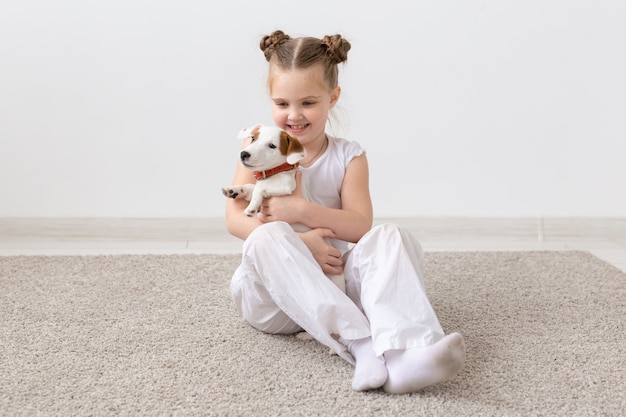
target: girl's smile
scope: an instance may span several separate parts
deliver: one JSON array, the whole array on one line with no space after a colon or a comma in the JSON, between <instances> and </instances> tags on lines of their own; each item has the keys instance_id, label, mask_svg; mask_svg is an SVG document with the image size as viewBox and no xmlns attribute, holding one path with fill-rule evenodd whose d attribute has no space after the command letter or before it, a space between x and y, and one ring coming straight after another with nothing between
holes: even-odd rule
<instances>
[{"instance_id":1,"label":"girl's smile","mask_svg":"<svg viewBox=\"0 0 626 417\"><path fill-rule=\"evenodd\" d=\"M289 133L293 134L295 136L302 133L309 125L310 124L301 124L295 125L297 124L291 124L287 123L286 127L288 128Z\"/></svg>"}]
</instances>

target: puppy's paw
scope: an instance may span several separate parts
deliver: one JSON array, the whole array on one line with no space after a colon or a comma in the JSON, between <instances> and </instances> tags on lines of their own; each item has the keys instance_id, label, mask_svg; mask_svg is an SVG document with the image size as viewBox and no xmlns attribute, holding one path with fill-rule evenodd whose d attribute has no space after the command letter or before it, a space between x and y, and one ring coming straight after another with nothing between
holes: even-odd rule
<instances>
[{"instance_id":1,"label":"puppy's paw","mask_svg":"<svg viewBox=\"0 0 626 417\"><path fill-rule=\"evenodd\" d=\"M239 196L241 195L241 191L240 187L226 187L221 189L222 192L225 197L235 199ZM236 188L240 188L237 191Z\"/></svg>"},{"instance_id":2,"label":"puppy's paw","mask_svg":"<svg viewBox=\"0 0 626 417\"><path fill-rule=\"evenodd\" d=\"M237 185L235 186L231 186L222 188L222 192L225 197L234 199L238 199L243 198L249 201L251 192L253 188L247 185Z\"/></svg>"},{"instance_id":3,"label":"puppy's paw","mask_svg":"<svg viewBox=\"0 0 626 417\"><path fill-rule=\"evenodd\" d=\"M257 212L257 211L253 209L251 210L246 209L245 211L244 209L244 214L248 217L253 217Z\"/></svg>"}]
</instances>

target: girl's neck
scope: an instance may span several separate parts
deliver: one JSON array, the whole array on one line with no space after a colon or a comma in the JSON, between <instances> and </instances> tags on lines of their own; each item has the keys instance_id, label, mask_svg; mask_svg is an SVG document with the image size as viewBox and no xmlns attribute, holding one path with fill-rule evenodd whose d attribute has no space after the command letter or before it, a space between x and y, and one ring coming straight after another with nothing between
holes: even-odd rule
<instances>
[{"instance_id":1,"label":"girl's neck","mask_svg":"<svg viewBox=\"0 0 626 417\"><path fill-rule=\"evenodd\" d=\"M319 145L315 146L315 144L310 151L308 148L306 153L313 156L306 158L298 163L302 166L306 168L311 166L324 152L328 146L328 137L324 134L321 141Z\"/></svg>"}]
</instances>

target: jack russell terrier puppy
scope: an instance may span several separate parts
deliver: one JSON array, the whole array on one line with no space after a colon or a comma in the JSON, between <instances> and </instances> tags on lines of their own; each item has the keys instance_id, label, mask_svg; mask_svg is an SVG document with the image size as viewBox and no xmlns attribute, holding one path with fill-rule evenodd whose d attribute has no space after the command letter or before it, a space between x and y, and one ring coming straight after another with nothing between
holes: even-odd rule
<instances>
[{"instance_id":1,"label":"jack russell terrier puppy","mask_svg":"<svg viewBox=\"0 0 626 417\"><path fill-rule=\"evenodd\" d=\"M235 199L242 198L250 202L244 211L245 215L251 217L259 212L264 198L291 194L296 188L295 172L298 166L298 162L306 156L306 151L299 141L278 127L257 125L240 131L237 138L242 140L250 138L252 142L240 152L240 158L244 167L253 171L257 182L253 184L235 185L221 189L226 197Z\"/></svg>"},{"instance_id":2,"label":"jack russell terrier puppy","mask_svg":"<svg viewBox=\"0 0 626 417\"><path fill-rule=\"evenodd\" d=\"M306 155L306 151L297 139L278 127L257 125L239 131L238 139L251 139L251 143L240 152L240 158L244 167L253 171L256 179L256 184L233 185L222 189L223 194L228 198L238 199L243 198L250 203L244 211L245 215L251 217L260 211L263 199L278 196L291 194L296 188L295 173L299 163ZM345 280L343 274L328 276L339 289L345 293ZM293 225L296 231L305 231L308 229L303 225ZM303 332L297 336L302 339L312 339L307 333ZM306 199L308 195L302 182L303 194Z\"/></svg>"}]
</instances>

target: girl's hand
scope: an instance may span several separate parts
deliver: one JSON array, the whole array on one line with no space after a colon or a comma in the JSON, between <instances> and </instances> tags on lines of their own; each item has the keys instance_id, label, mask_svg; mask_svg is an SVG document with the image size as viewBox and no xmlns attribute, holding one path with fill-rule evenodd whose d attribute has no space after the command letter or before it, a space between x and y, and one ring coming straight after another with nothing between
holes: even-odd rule
<instances>
[{"instance_id":1,"label":"girl's hand","mask_svg":"<svg viewBox=\"0 0 626 417\"><path fill-rule=\"evenodd\" d=\"M324 273L331 275L337 275L343 273L343 266L344 262L341 256L341 252L339 250L328 244L324 238L334 238L335 234L332 230L325 228L319 228L298 234L309 249L317 262L321 267Z\"/></svg>"},{"instance_id":2,"label":"girl's hand","mask_svg":"<svg viewBox=\"0 0 626 417\"><path fill-rule=\"evenodd\" d=\"M296 183L296 187L293 193L289 195L269 198L263 200L261 210L258 214L258 218L264 223L276 221L282 221L291 224L299 223L302 217L302 213L307 202L304 197L302 192L301 179L302 173L297 171L295 175Z\"/></svg>"}]
</instances>

